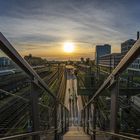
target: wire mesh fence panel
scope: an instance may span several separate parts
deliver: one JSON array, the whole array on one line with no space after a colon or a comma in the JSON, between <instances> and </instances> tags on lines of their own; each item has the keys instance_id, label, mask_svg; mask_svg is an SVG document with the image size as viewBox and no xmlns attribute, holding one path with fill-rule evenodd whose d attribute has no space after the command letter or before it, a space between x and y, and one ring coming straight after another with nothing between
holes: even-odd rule
<instances>
[{"instance_id":1,"label":"wire mesh fence panel","mask_svg":"<svg viewBox=\"0 0 140 140\"><path fill-rule=\"evenodd\" d=\"M139 120L140 114L140 78L140 70L139 63L140 57L137 57L127 68L120 76L119 93L118 101L119 103L119 109L118 107L119 115L118 113L119 119L119 132L123 134L129 135L130 136L134 136L139 135L140 131L140 124Z\"/></svg>"}]
</instances>

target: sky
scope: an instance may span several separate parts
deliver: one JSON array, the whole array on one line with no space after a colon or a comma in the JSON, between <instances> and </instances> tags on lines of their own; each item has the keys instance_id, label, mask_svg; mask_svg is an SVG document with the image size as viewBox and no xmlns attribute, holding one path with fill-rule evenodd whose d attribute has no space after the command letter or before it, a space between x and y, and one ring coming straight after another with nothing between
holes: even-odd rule
<instances>
[{"instance_id":1,"label":"sky","mask_svg":"<svg viewBox=\"0 0 140 140\"><path fill-rule=\"evenodd\" d=\"M95 52L95 46L98 44L110 44L112 47L112 52L119 52L121 42L131 38L136 39L136 33L140 28L140 0L0 0L0 30L4 35L10 42L19 52L22 56L26 55L30 53L36 56L40 56L49 59L61 59L59 60L68 59L78 59L81 57L87 57L94 58ZM68 41L73 42L76 47L74 52L69 54L64 52L63 49L64 42Z\"/></svg>"}]
</instances>

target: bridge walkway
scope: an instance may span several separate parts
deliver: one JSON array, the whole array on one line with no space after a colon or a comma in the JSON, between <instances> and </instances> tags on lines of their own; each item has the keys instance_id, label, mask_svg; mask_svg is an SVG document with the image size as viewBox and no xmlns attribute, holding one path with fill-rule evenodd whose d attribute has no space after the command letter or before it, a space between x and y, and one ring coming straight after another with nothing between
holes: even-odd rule
<instances>
[{"instance_id":1,"label":"bridge walkway","mask_svg":"<svg viewBox=\"0 0 140 140\"><path fill-rule=\"evenodd\" d=\"M63 136L63 140L91 140L91 137L88 135L84 133L86 132L84 132L82 127L71 126L69 129L69 131Z\"/></svg>"}]
</instances>

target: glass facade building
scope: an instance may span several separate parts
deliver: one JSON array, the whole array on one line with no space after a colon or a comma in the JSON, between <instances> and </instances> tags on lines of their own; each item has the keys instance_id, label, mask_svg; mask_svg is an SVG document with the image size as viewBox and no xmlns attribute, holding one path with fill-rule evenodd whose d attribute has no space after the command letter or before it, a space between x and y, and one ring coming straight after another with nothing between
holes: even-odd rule
<instances>
[{"instance_id":1,"label":"glass facade building","mask_svg":"<svg viewBox=\"0 0 140 140\"><path fill-rule=\"evenodd\" d=\"M97 45L96 48L95 52L96 50L95 55L95 62L98 66L99 62L99 57L100 57L104 55L112 53L111 52L111 45L107 44L103 44L105 45Z\"/></svg>"}]
</instances>

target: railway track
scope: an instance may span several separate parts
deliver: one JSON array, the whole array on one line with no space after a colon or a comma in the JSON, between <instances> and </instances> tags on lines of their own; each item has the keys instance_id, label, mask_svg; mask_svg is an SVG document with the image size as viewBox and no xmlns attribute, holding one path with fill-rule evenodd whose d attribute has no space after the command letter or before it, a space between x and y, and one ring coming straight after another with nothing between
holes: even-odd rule
<instances>
[{"instance_id":1,"label":"railway track","mask_svg":"<svg viewBox=\"0 0 140 140\"><path fill-rule=\"evenodd\" d=\"M29 107L29 103L26 102L19 98L17 98L13 100L4 108L0 109L0 133L1 135L5 134L8 130L10 128L15 124L18 119L20 119L21 116L24 115L24 114L28 108ZM23 97L26 98L28 98L29 93L27 92L25 92Z\"/></svg>"},{"instance_id":2,"label":"railway track","mask_svg":"<svg viewBox=\"0 0 140 140\"><path fill-rule=\"evenodd\" d=\"M64 102L65 94L66 86L66 82L65 71L64 68L61 74L60 87L58 91L57 96L62 102Z\"/></svg>"},{"instance_id":3,"label":"railway track","mask_svg":"<svg viewBox=\"0 0 140 140\"><path fill-rule=\"evenodd\" d=\"M58 73L57 69L56 71L55 71L51 74L50 75L43 78L43 79L47 84L49 86L52 84L57 77Z\"/></svg>"},{"instance_id":4,"label":"railway track","mask_svg":"<svg viewBox=\"0 0 140 140\"><path fill-rule=\"evenodd\" d=\"M28 113L26 112L30 110L29 105L29 103L25 102L22 101L22 99L16 98L12 99L14 100L10 100L10 102L8 102L7 106L5 106L2 108L0 108L0 137L5 136L9 131L13 131L11 130L10 130L16 123L16 127L18 127L25 119L24 115ZM42 75L42 78L43 76L45 82L50 86L56 78L57 74L57 71L52 72L49 76L46 76ZM20 96L24 98L29 98L30 92L28 91L29 92L25 91L27 92L22 93ZM19 124L17 123L18 121L19 123Z\"/></svg>"},{"instance_id":5,"label":"railway track","mask_svg":"<svg viewBox=\"0 0 140 140\"><path fill-rule=\"evenodd\" d=\"M19 91L23 88L24 88L29 85L29 78L24 74L22 73L18 73L14 75L10 75L9 79L8 77L6 77L2 80L1 78L0 80L3 82L0 82L0 89L2 89L9 92L14 93L14 94ZM46 72L40 72L39 74L41 78L49 76L48 77L50 76L48 75L52 75L50 74L54 72L44 71ZM0 100L1 100L8 97L9 96L1 93L0 96Z\"/></svg>"}]
</instances>

